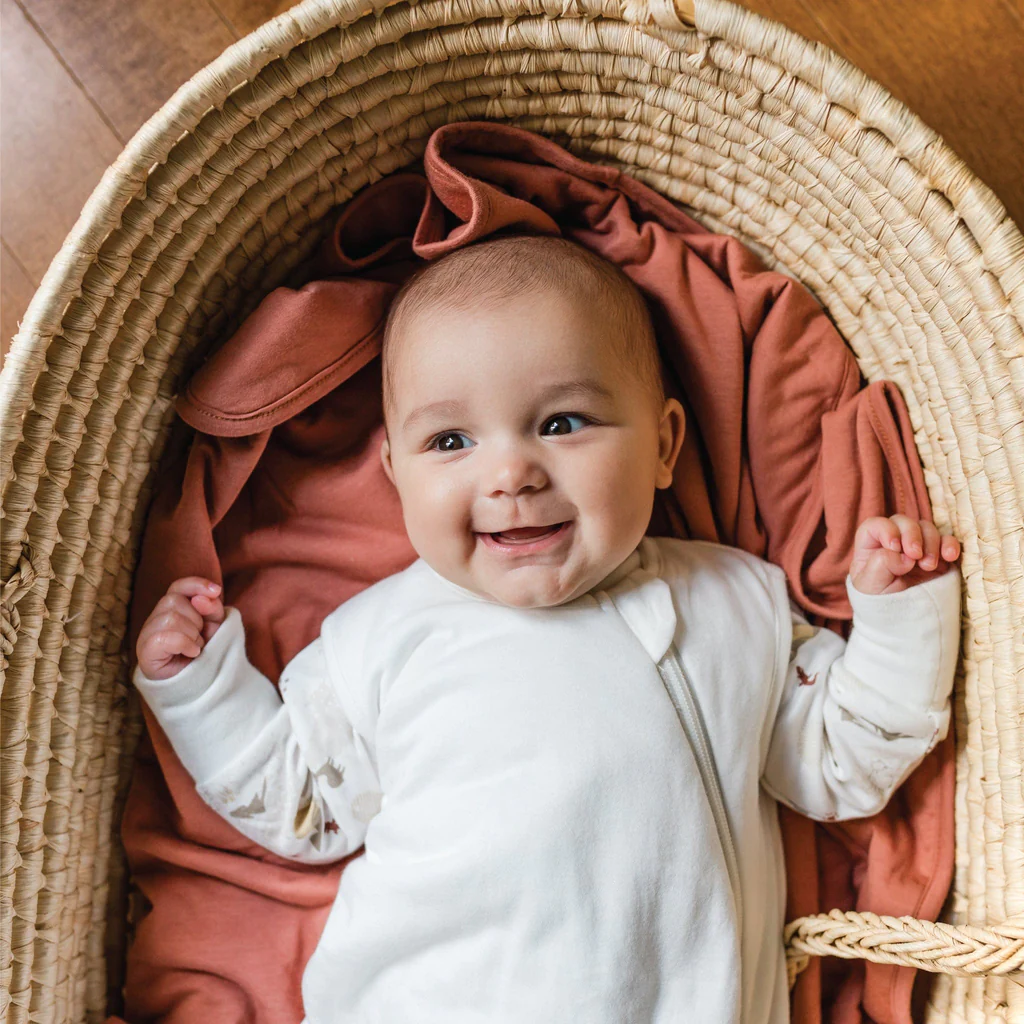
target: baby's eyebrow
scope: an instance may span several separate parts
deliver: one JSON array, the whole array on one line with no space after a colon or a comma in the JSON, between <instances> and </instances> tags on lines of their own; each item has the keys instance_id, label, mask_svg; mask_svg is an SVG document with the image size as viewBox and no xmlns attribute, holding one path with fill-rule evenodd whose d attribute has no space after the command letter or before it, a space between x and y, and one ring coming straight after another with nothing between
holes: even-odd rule
<instances>
[{"instance_id":1,"label":"baby's eyebrow","mask_svg":"<svg viewBox=\"0 0 1024 1024\"><path fill-rule=\"evenodd\" d=\"M590 379L580 379L555 383L545 389L540 396L541 404L546 403L558 398L572 397L613 399L615 395L606 387L597 381Z\"/></svg>"},{"instance_id":2,"label":"baby's eyebrow","mask_svg":"<svg viewBox=\"0 0 1024 1024\"><path fill-rule=\"evenodd\" d=\"M465 404L456 400L443 400L424 405L411 412L406 418L403 424L403 430L407 430L416 422L430 415L435 415L447 418L456 418L465 412Z\"/></svg>"}]
</instances>

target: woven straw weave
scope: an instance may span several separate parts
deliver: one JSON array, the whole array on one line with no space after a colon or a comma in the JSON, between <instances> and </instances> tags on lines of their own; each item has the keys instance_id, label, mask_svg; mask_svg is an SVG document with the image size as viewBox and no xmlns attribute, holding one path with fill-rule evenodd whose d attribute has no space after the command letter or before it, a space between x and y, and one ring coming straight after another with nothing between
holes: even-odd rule
<instances>
[{"instance_id":1,"label":"woven straw weave","mask_svg":"<svg viewBox=\"0 0 1024 1024\"><path fill-rule=\"evenodd\" d=\"M1 378L3 521L0 543L5 679L2 694L2 1016L7 1022L100 1020L124 969L126 877L116 828L141 717L127 686L126 605L154 468L168 444L181 443L171 405L184 374L276 285L296 279L329 225L331 210L368 184L418 158L434 127L464 118L505 121L549 135L587 159L613 164L688 207L709 227L741 236L773 266L799 277L816 293L854 349L866 377L895 379L906 397L938 524L963 539L966 596L963 656L956 686L957 770L956 882L945 925L841 913L794 922L788 930L795 971L803 954L858 956L939 970L928 1021L1024 1021L1024 913L1024 334L1024 240L997 200L932 132L876 84L826 49L722 0L697 0L695 13L666 0L431 0L368 5L367 0L308 0L237 44L189 82L143 127L99 185L50 268L21 325Z\"/></svg>"}]
</instances>

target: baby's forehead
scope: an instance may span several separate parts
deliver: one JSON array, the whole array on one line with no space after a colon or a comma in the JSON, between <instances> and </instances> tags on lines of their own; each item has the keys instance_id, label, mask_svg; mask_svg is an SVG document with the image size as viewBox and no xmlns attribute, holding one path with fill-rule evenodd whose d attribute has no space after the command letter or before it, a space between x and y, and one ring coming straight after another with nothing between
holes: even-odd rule
<instances>
[{"instance_id":1,"label":"baby's forehead","mask_svg":"<svg viewBox=\"0 0 1024 1024\"><path fill-rule=\"evenodd\" d=\"M460 265L457 252L418 272L401 289L390 310L384 330L383 381L386 414L409 387L425 383L424 376L462 361L462 351L497 353L499 361L505 361L528 339L535 366L539 344L554 360L602 367L602 376L614 375L623 390L629 378L636 377L654 392L661 393L661 377L649 312L638 290L620 270L607 263L596 271L592 253L581 259L576 246L557 238L540 242L542 250L557 250L528 265L519 259L503 277L501 261L486 258ZM554 255L569 263L569 272L551 262ZM486 333L488 323L494 326L494 339ZM486 344L493 339L508 348ZM517 246L524 240L504 240Z\"/></svg>"},{"instance_id":2,"label":"baby's forehead","mask_svg":"<svg viewBox=\"0 0 1024 1024\"><path fill-rule=\"evenodd\" d=\"M623 325L615 315L611 298L599 311L569 294L551 288L530 295L498 299L485 296L478 301L453 304L441 296L422 304L393 331L389 340L389 362L407 362L410 356L419 374L444 367L462 351L485 349L488 354L515 360L528 342L542 345L542 355L552 363L562 362L616 366L630 362L630 347ZM442 361L435 366L435 357Z\"/></svg>"}]
</instances>

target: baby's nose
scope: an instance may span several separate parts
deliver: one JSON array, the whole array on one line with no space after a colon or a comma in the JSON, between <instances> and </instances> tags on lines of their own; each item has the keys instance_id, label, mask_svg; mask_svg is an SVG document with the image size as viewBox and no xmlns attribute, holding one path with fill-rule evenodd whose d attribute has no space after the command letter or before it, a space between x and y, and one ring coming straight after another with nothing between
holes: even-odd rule
<instances>
[{"instance_id":1,"label":"baby's nose","mask_svg":"<svg viewBox=\"0 0 1024 1024\"><path fill-rule=\"evenodd\" d=\"M548 484L548 476L542 465L526 453L517 450L503 452L491 461L487 478L485 482L485 491L490 496L515 496L525 491L539 490Z\"/></svg>"}]
</instances>

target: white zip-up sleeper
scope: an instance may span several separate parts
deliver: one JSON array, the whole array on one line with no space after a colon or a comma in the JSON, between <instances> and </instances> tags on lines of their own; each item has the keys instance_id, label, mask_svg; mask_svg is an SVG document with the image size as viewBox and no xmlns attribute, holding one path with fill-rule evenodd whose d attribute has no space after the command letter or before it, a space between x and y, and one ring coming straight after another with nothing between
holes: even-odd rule
<instances>
[{"instance_id":1,"label":"white zip-up sleeper","mask_svg":"<svg viewBox=\"0 0 1024 1024\"><path fill-rule=\"evenodd\" d=\"M198 658L171 680L135 678L205 800L240 831L280 855L311 863L336 860L365 847L345 868L334 907L302 980L309 1024L443 1022L782 1024L789 1016L782 940L786 882L775 800L821 820L874 814L948 729L950 691L959 639L959 580L956 571L899 594L867 597L848 587L856 618L850 641L811 626L789 606L782 570L738 550L707 543L647 538L622 566L590 593L554 609L516 609L485 600L443 579L421 560L351 599L325 619L320 637L284 668L279 693L246 659L241 617L234 608Z\"/></svg>"}]
</instances>

